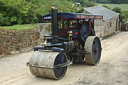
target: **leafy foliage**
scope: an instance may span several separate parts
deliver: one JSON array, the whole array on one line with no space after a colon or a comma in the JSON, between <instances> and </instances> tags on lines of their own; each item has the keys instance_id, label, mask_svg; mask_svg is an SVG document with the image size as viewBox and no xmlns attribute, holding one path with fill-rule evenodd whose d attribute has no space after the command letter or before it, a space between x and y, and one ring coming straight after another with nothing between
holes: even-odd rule
<instances>
[{"instance_id":1,"label":"leafy foliage","mask_svg":"<svg viewBox=\"0 0 128 85\"><path fill-rule=\"evenodd\" d=\"M102 4L106 3L110 3L119 4L124 3L128 3L128 0L96 0L97 3L104 3Z\"/></svg>"},{"instance_id":2,"label":"leafy foliage","mask_svg":"<svg viewBox=\"0 0 128 85\"><path fill-rule=\"evenodd\" d=\"M0 12L3 16L2 15L3 19L2 22L0 24L3 25L10 25L17 24L21 24L22 20L23 15L24 16L27 16L28 12L30 9L31 3L27 3L26 1L22 0L0 0L0 9L1 7Z\"/></svg>"},{"instance_id":3,"label":"leafy foliage","mask_svg":"<svg viewBox=\"0 0 128 85\"><path fill-rule=\"evenodd\" d=\"M118 7L116 7L112 9L114 11L120 14L120 18L121 22L124 22L124 20L126 17L125 13L123 13L121 9Z\"/></svg>"},{"instance_id":4,"label":"leafy foliage","mask_svg":"<svg viewBox=\"0 0 128 85\"><path fill-rule=\"evenodd\" d=\"M97 1L93 0L71 0L74 2L80 3L82 7L91 7L96 5L95 2Z\"/></svg>"},{"instance_id":5,"label":"leafy foliage","mask_svg":"<svg viewBox=\"0 0 128 85\"><path fill-rule=\"evenodd\" d=\"M118 13L122 13L121 9L118 7L116 7L112 9L114 11Z\"/></svg>"},{"instance_id":6,"label":"leafy foliage","mask_svg":"<svg viewBox=\"0 0 128 85\"><path fill-rule=\"evenodd\" d=\"M61 12L61 11L66 12L78 12L77 8L74 4L74 6L72 6L73 2L69 0L0 0L0 25L5 26L19 24L25 24L34 23L38 23L42 22L42 15L43 15L47 14L51 12L51 5L58 5L58 11Z\"/></svg>"},{"instance_id":7,"label":"leafy foliage","mask_svg":"<svg viewBox=\"0 0 128 85\"><path fill-rule=\"evenodd\" d=\"M96 4L95 5L95 0L88 0L90 1L86 0L0 0L0 26L6 26L18 24L24 24L37 23L41 23L42 21L42 15L44 15L50 13L51 13L51 5L57 5L58 7L58 11L61 12L71 12L78 13L83 12L83 8L81 6L85 7L95 6ZM73 5L74 1L75 2L82 3L80 4L82 5L78 7L77 5Z\"/></svg>"},{"instance_id":8,"label":"leafy foliage","mask_svg":"<svg viewBox=\"0 0 128 85\"><path fill-rule=\"evenodd\" d=\"M0 23L4 22L3 21L3 14L0 13Z\"/></svg>"},{"instance_id":9,"label":"leafy foliage","mask_svg":"<svg viewBox=\"0 0 128 85\"><path fill-rule=\"evenodd\" d=\"M102 6L104 7L111 10L111 8L105 5Z\"/></svg>"},{"instance_id":10,"label":"leafy foliage","mask_svg":"<svg viewBox=\"0 0 128 85\"><path fill-rule=\"evenodd\" d=\"M128 19L128 11L123 11L123 13L126 19Z\"/></svg>"}]
</instances>

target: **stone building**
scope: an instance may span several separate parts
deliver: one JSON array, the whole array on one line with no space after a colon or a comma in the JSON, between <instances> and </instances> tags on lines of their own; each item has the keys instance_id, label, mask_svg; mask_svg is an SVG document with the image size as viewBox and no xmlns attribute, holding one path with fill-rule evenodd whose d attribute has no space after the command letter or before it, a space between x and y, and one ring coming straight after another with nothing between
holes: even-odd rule
<instances>
[{"instance_id":1,"label":"stone building","mask_svg":"<svg viewBox=\"0 0 128 85\"><path fill-rule=\"evenodd\" d=\"M103 15L103 20L95 20L95 25L96 35L100 37L106 37L111 35L118 31L120 28L120 24L119 13L117 13L113 11L111 11L111 10L101 6L96 6L94 7L84 8L84 13L89 14L96 14Z\"/></svg>"}]
</instances>

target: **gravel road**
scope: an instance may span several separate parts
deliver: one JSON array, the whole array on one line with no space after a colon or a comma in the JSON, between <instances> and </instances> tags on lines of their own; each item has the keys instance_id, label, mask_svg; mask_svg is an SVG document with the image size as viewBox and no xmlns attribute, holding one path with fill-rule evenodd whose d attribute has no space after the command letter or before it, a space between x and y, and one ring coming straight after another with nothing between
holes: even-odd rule
<instances>
[{"instance_id":1,"label":"gravel road","mask_svg":"<svg viewBox=\"0 0 128 85\"><path fill-rule=\"evenodd\" d=\"M100 63L96 66L90 66L83 62L82 63L74 64L68 67L67 73L66 73L65 77L60 80L55 80L42 78L34 77L29 71L28 67L26 66L26 62L28 62L30 57L33 52L34 51L30 51L25 53L14 55L9 56L0 59L0 85L128 85L128 32L121 32L106 39L102 40L102 56Z\"/></svg>"}]
</instances>

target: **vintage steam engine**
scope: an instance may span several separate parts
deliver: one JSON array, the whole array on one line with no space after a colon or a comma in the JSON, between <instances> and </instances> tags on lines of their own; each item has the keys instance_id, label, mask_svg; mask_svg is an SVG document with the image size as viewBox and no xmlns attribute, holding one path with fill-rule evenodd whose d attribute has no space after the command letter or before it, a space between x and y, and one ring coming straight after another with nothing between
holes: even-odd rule
<instances>
[{"instance_id":1,"label":"vintage steam engine","mask_svg":"<svg viewBox=\"0 0 128 85\"><path fill-rule=\"evenodd\" d=\"M29 61L28 64L30 71L32 74L38 77L43 77L55 79L61 79L65 74L67 70L67 66L72 64L76 62L87 61L85 62L92 65L96 65L100 61L101 55L101 44L99 39L96 35L95 37L94 23L94 19L103 19L103 16L99 15L94 15L78 13L58 13L57 10L58 12L57 6L52 6L51 9L51 14L44 15L43 18L44 21L51 21L52 27L52 34L45 34L44 37L46 44L45 42L42 46L38 46L34 48L34 52Z\"/></svg>"}]
</instances>

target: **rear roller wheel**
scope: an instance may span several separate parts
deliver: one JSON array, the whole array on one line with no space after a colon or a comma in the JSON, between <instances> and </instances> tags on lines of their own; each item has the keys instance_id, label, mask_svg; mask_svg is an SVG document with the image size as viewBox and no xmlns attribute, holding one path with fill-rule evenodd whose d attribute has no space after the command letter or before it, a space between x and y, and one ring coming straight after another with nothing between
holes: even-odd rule
<instances>
[{"instance_id":1,"label":"rear roller wheel","mask_svg":"<svg viewBox=\"0 0 128 85\"><path fill-rule=\"evenodd\" d=\"M59 52L45 52L35 51L33 55L31 57L29 63L29 67L30 71L34 76L41 77L56 79L61 79L65 74L67 70L67 66L63 67L55 67L56 65L61 64L67 61L66 56L62 57L64 56L60 56Z\"/></svg>"},{"instance_id":2,"label":"rear roller wheel","mask_svg":"<svg viewBox=\"0 0 128 85\"><path fill-rule=\"evenodd\" d=\"M86 63L93 65L95 65L99 63L101 56L101 43L99 38L95 36L90 36L86 39L84 47L86 52L88 52L84 54L86 61Z\"/></svg>"}]
</instances>

